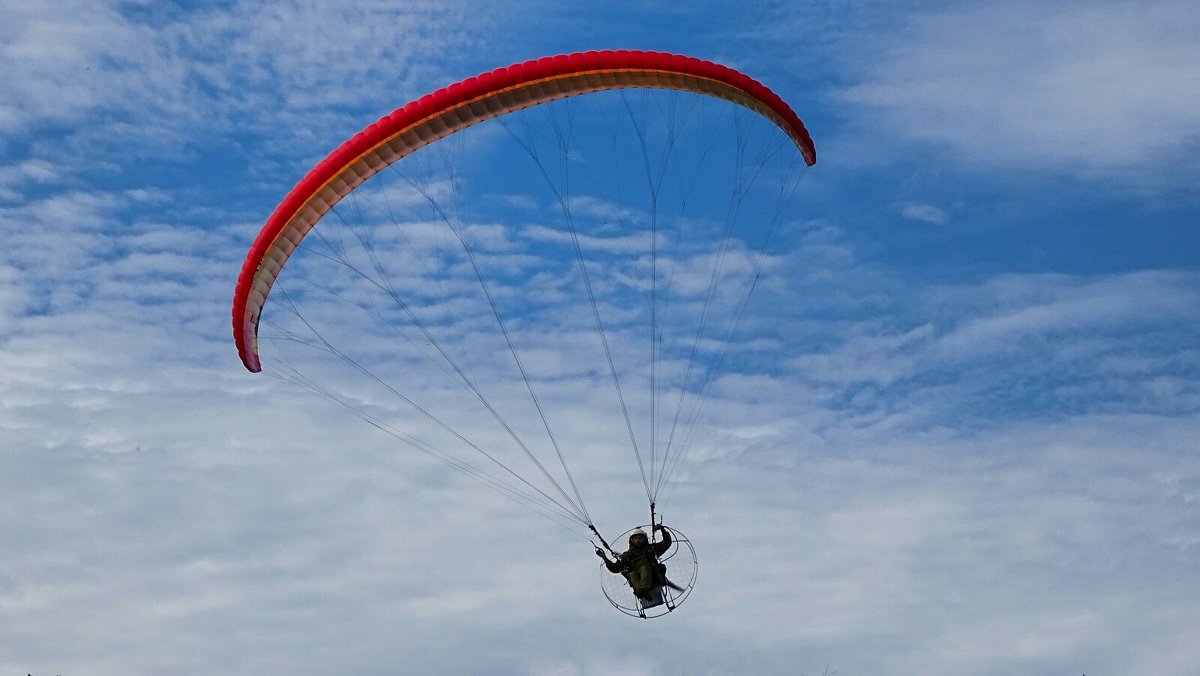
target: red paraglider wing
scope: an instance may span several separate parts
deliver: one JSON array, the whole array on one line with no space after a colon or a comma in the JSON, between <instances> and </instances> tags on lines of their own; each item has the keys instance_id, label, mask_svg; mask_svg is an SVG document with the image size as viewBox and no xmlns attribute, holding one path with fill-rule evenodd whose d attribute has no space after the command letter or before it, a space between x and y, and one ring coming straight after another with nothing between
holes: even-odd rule
<instances>
[{"instance_id":1,"label":"red paraglider wing","mask_svg":"<svg viewBox=\"0 0 1200 676\"><path fill-rule=\"evenodd\" d=\"M689 91L728 100L752 110L771 120L793 140L808 165L815 164L815 149L806 128L791 108L770 89L736 70L696 58L658 52L620 50L573 53L524 62L476 76L428 94L392 112L348 139L318 164L291 190L267 221L252 246L242 268L235 292L232 315L234 339L242 362L253 373L261 370L257 344L258 320L272 285L289 256L314 225L344 196L379 171L428 144L486 120L554 100L597 91L628 88L653 88Z\"/></svg>"}]
</instances>

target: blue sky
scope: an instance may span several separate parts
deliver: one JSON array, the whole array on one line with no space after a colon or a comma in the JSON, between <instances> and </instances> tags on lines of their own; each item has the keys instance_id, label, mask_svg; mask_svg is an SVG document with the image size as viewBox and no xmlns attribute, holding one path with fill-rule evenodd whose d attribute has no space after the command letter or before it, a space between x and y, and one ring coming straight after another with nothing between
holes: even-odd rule
<instances>
[{"instance_id":1,"label":"blue sky","mask_svg":"<svg viewBox=\"0 0 1200 676\"><path fill-rule=\"evenodd\" d=\"M173 4L144 2L0 3L0 233L0 658L4 673L783 673L824 674L1194 673L1200 596L1200 342L1194 324L1200 308L1200 66L1200 10L1189 2L1102 2L1058 2L708 3L638 9L612 2L577 11L561 3L381 3L368 8L312 2ZM648 48L708 58L748 72L787 99L812 131L819 157L798 188L796 213L763 292L779 312L756 317L778 330L772 356L721 381L706 406L703 432L672 495L670 518L697 544L699 586L679 612L649 623L618 615L601 597L589 544L294 387L243 371L229 335L229 301L245 251L276 203L315 161L362 126L419 95L484 70L543 55L599 48ZM577 451L571 459L601 526L618 533L644 517L634 470ZM592 391L573 375L567 347L546 343L531 361L569 415L586 420ZM547 231L474 223L495 264ZM605 447L604 422L565 426L574 448Z\"/></svg>"}]
</instances>

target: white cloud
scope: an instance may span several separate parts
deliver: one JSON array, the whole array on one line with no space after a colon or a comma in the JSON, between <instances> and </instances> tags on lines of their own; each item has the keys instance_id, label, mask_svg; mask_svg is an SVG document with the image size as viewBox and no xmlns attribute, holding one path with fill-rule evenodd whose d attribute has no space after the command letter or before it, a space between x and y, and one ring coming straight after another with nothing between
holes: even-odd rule
<instances>
[{"instance_id":1,"label":"white cloud","mask_svg":"<svg viewBox=\"0 0 1200 676\"><path fill-rule=\"evenodd\" d=\"M1005 166L1013 169L1046 168L1091 176L1098 175L1169 182L1194 181L1196 165L1188 159L1200 139L1200 126L1194 111L1200 108L1200 86L1195 65L1200 59L1200 49L1193 37L1200 29L1200 13L1193 3L1170 0L1145 4L1115 2L1056 5L975 3L965 7L917 14L898 31L856 54L853 60L862 80L844 93L844 101L861 107L875 124L907 141L931 142L947 147L964 163Z\"/></svg>"},{"instance_id":2,"label":"white cloud","mask_svg":"<svg viewBox=\"0 0 1200 676\"><path fill-rule=\"evenodd\" d=\"M463 21L465 7L447 3L405 2L359 8L300 1L269 4L237 3L225 8L203 7L176 12L160 6L102 2L6 5L0 12L7 36L0 51L0 66L7 74L0 100L0 129L6 145L0 148L61 166L54 172L62 177L94 172L99 165L113 171L134 171L136 162L148 157L186 161L213 153L236 154L247 135L268 134L275 139L309 139L294 145L265 144L249 161L263 163L301 148L328 150L340 139L426 90L471 73L461 71L462 48L478 39L470 27L482 24ZM6 183L0 174L0 191L17 190Z\"/></svg>"},{"instance_id":3,"label":"white cloud","mask_svg":"<svg viewBox=\"0 0 1200 676\"><path fill-rule=\"evenodd\" d=\"M928 204L910 202L900 205L900 215L907 220L939 225L945 224L949 220L949 215L942 209L936 206Z\"/></svg>"},{"instance_id":4,"label":"white cloud","mask_svg":"<svg viewBox=\"0 0 1200 676\"><path fill-rule=\"evenodd\" d=\"M302 393L239 371L227 343L228 266L179 251L230 249L228 234L145 226L128 229L106 248L121 256L79 260L97 285L90 306L40 319L12 317L24 339L4 344L0 473L3 531L15 539L0 575L0 619L17 629L0 648L6 670L121 672L145 664L160 670L369 670L397 664L413 670L711 671L729 674L752 662L771 670L895 673L918 660L927 674L984 673L1092 659L1123 665L1154 663L1167 675L1189 666L1190 644L1169 639L1171 580L1193 581L1195 547L1184 547L1197 506L1200 468L1185 458L1197 428L1194 414L1078 416L1061 425L1031 421L964 433L891 402L891 410L936 423L894 434L884 427L855 427L798 381L729 377L710 401L693 455L669 501L666 516L698 544L701 584L680 611L652 626L627 622L604 605L588 545ZM568 457L606 531L643 518L630 453L599 418L598 386L585 379L557 389ZM1176 297L1194 281L1152 275L1145 279L1007 279L979 287L927 290L906 299L940 298L936 329L1052 302L1128 290ZM1099 316L1069 302L1063 324L1043 323L1035 330L1145 322L1191 308L1185 298L1135 311L1129 302ZM901 359L927 353L939 332L929 328L893 336L865 322L863 352L841 354L853 363L874 352ZM138 288L173 268L184 284L156 327L128 319L144 308ZM1161 374L1151 352L1116 349L1112 370ZM572 362L579 345L545 338L543 364ZM1144 637L1133 650L1115 647L1106 636ZM981 340L974 359L1012 342ZM544 377L574 380L570 370L550 369ZM646 631L660 632L652 649L641 644ZM924 407L931 399L913 396L906 408ZM836 387L856 378L829 372Z\"/></svg>"}]
</instances>

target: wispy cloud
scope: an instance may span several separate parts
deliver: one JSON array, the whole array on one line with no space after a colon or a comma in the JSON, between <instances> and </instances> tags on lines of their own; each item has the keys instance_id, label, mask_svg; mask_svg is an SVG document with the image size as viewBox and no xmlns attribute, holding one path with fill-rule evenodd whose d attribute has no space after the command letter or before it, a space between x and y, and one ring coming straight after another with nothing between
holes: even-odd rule
<instances>
[{"instance_id":1,"label":"wispy cloud","mask_svg":"<svg viewBox=\"0 0 1200 676\"><path fill-rule=\"evenodd\" d=\"M1200 140L1200 125L1193 111L1200 107L1200 85L1194 64L1200 61L1200 48L1192 37L1200 28L1200 14L1192 3L1168 1L1142 5L1123 3L1072 3L1061 5L972 3L960 8L917 12L901 27L852 57L860 82L846 89L842 100L857 107L879 128L904 140L943 146L961 162L1017 169L1033 168L1140 182L1152 180L1177 184L1194 181L1197 165L1188 158Z\"/></svg>"},{"instance_id":2,"label":"wispy cloud","mask_svg":"<svg viewBox=\"0 0 1200 676\"><path fill-rule=\"evenodd\" d=\"M1197 371L1197 345L1187 339L1187 317L1200 308L1193 275L1182 273L1135 273L1101 278L1032 275L1002 277L977 285L932 287L910 296L911 289L897 290L883 320L873 316L834 322L820 343L830 348L796 346L791 362L804 381L825 383L831 402L842 402L848 414L881 424L903 411L909 425L1001 425L1012 416L1060 416L1080 412L1080 406L1174 414L1196 410L1199 392L1190 384ZM1177 346L1164 353L1163 344Z\"/></svg>"},{"instance_id":3,"label":"wispy cloud","mask_svg":"<svg viewBox=\"0 0 1200 676\"><path fill-rule=\"evenodd\" d=\"M920 222L937 225L945 224L949 219L949 214L942 209L936 206L928 204L910 202L900 205L900 215L907 220Z\"/></svg>"},{"instance_id":4,"label":"wispy cloud","mask_svg":"<svg viewBox=\"0 0 1200 676\"><path fill-rule=\"evenodd\" d=\"M13 6L3 10L7 38L0 52L0 66L9 74L0 97L0 125L5 151L60 166L54 172L68 178L106 163L117 172L133 172L136 161L150 159L209 163L214 153L257 164L302 147L326 153L339 138L374 118L363 118L362 105L380 117L427 89L466 74L455 55L479 37L463 19L466 7L442 3L401 3L360 8L331 8L321 3L297 1L267 5L237 4L227 8L201 7L178 11L156 6L119 3L76 3L70 12L62 4ZM255 134L279 134L308 142L264 147L261 152L247 153L244 140Z\"/></svg>"}]
</instances>

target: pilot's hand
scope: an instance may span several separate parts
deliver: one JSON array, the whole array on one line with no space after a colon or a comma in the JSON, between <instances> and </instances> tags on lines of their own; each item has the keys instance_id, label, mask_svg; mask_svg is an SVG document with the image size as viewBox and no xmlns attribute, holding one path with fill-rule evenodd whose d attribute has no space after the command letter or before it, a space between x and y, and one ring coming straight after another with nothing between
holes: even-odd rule
<instances>
[{"instance_id":1,"label":"pilot's hand","mask_svg":"<svg viewBox=\"0 0 1200 676\"><path fill-rule=\"evenodd\" d=\"M664 530L665 526L661 523L653 525L653 530L655 531L659 531Z\"/></svg>"}]
</instances>

